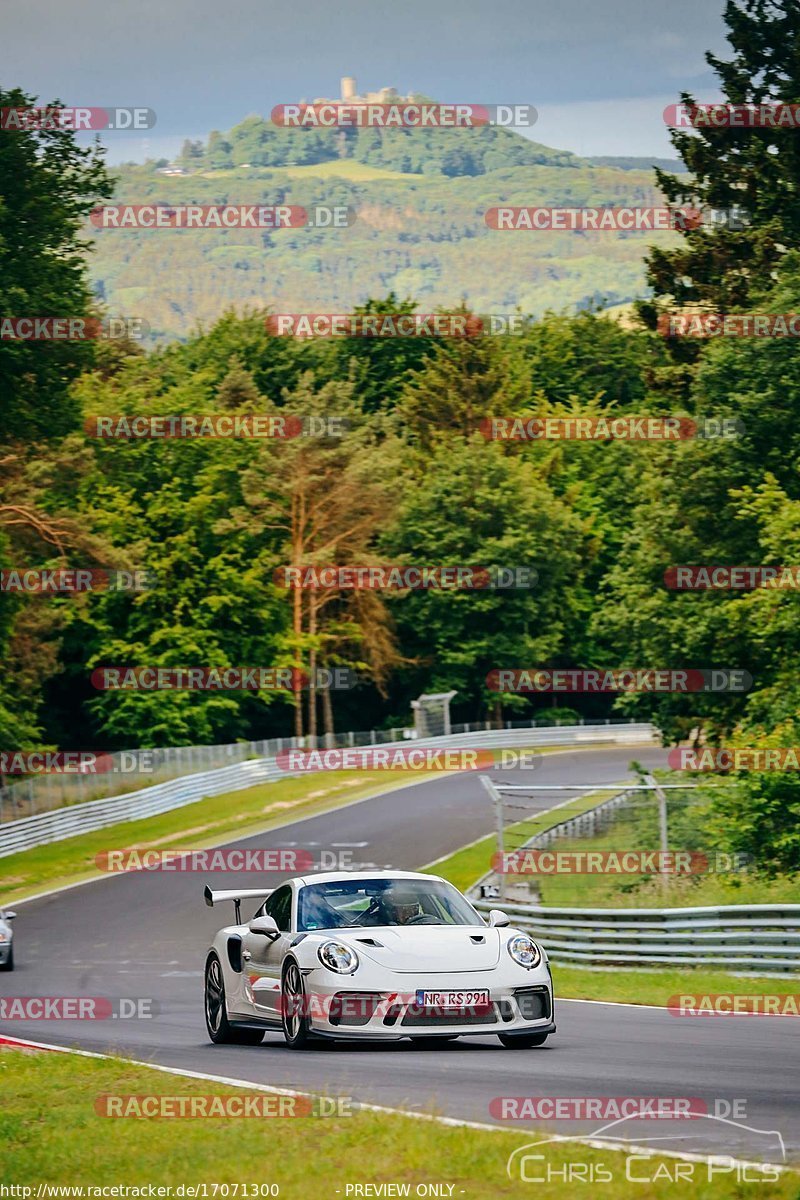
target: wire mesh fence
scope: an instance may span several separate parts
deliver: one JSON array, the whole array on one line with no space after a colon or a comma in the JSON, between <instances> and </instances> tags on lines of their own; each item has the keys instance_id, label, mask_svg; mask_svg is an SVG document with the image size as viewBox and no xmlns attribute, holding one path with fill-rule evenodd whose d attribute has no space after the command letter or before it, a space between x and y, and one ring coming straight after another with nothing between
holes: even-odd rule
<instances>
[{"instance_id":1,"label":"wire mesh fence","mask_svg":"<svg viewBox=\"0 0 800 1200\"><path fill-rule=\"evenodd\" d=\"M179 777L213 770L256 758L270 758L287 749L309 749L313 744L310 738L274 737L226 744L122 750L102 754L103 766L100 772L90 769L69 773L30 774L17 780L5 775L0 791L0 824L75 804L123 794ZM345 732L325 735L316 739L316 745L325 748L361 747L405 741L420 736L413 726ZM566 721L551 718L543 720L497 722L487 721L453 725L449 731L453 735L477 733L485 731L559 728L576 724L573 717ZM577 721L578 725L590 728L633 723L626 720L609 718L601 721Z\"/></svg>"},{"instance_id":2,"label":"wire mesh fence","mask_svg":"<svg viewBox=\"0 0 800 1200\"><path fill-rule=\"evenodd\" d=\"M606 905L636 903L641 895L663 899L697 884L707 876L741 874L750 868L749 856L720 852L712 843L705 824L716 790L729 784L659 782L646 773L638 781L611 785L597 782L578 785L516 785L494 782L486 776L482 778L495 810L496 848L481 884L499 898L510 897L522 903L554 905ZM538 853L557 844L557 854Z\"/></svg>"},{"instance_id":3,"label":"wire mesh fence","mask_svg":"<svg viewBox=\"0 0 800 1200\"><path fill-rule=\"evenodd\" d=\"M515 925L529 932L544 946L553 962L609 970L666 966L713 966L768 975L796 974L800 965L800 905L795 903L687 903L699 873L749 870L748 857L712 851L705 845L704 819L716 788L736 785L663 783L646 774L636 783L610 788L606 785L556 786L496 784L482 777L495 809L497 849L487 872L469 891L474 904L484 914L500 903ZM561 792L566 798L553 806L551 794ZM586 868L592 861L600 868L594 875ZM643 895L654 907L640 906Z\"/></svg>"}]
</instances>

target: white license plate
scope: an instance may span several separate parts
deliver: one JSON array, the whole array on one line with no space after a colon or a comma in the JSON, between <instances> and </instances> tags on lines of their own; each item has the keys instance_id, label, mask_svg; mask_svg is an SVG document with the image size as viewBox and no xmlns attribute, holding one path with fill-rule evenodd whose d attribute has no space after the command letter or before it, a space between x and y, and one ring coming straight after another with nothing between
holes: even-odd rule
<instances>
[{"instance_id":1,"label":"white license plate","mask_svg":"<svg viewBox=\"0 0 800 1200\"><path fill-rule=\"evenodd\" d=\"M451 1008L489 1007L490 1003L490 993L486 988L482 990L443 991L418 990L416 994L416 1005L422 1007Z\"/></svg>"}]
</instances>

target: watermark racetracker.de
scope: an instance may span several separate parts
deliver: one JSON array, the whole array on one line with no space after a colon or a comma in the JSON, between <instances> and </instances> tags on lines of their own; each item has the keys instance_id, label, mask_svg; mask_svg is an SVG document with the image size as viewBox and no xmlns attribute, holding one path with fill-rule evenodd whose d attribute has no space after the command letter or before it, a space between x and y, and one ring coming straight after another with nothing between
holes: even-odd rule
<instances>
[{"instance_id":1,"label":"watermark racetracker.de","mask_svg":"<svg viewBox=\"0 0 800 1200\"><path fill-rule=\"evenodd\" d=\"M487 687L492 691L524 694L553 693L598 694L619 692L680 694L699 693L744 693L752 687L752 677L747 671L737 668L615 668L610 669L546 668L504 668L491 669L486 678Z\"/></svg>"},{"instance_id":2,"label":"watermark racetracker.de","mask_svg":"<svg viewBox=\"0 0 800 1200\"><path fill-rule=\"evenodd\" d=\"M38 1020L153 1020L160 1010L158 1001L151 997L60 996L0 996L0 1021L21 1020L25 1021Z\"/></svg>"},{"instance_id":3,"label":"watermark racetracker.de","mask_svg":"<svg viewBox=\"0 0 800 1200\"><path fill-rule=\"evenodd\" d=\"M90 677L91 684L97 691L128 690L150 692L163 691L217 692L222 691L285 691L295 693L312 689L319 691L346 691L357 686L359 680L354 670L346 667L316 668L312 674L300 668L284 666L189 666L171 667L150 664L133 666L105 666L95 668Z\"/></svg>"},{"instance_id":4,"label":"watermark racetracker.de","mask_svg":"<svg viewBox=\"0 0 800 1200\"><path fill-rule=\"evenodd\" d=\"M77 106L48 105L32 107L0 107L0 132L36 132L56 130L78 132L122 130L142 130L154 128L157 114L150 107L92 106Z\"/></svg>"},{"instance_id":5,"label":"watermark racetracker.de","mask_svg":"<svg viewBox=\"0 0 800 1200\"><path fill-rule=\"evenodd\" d=\"M94 318L77 315L44 316L37 315L0 316L0 341L35 341L142 340L150 333L150 326L143 317L107 316Z\"/></svg>"},{"instance_id":6,"label":"watermark racetracker.de","mask_svg":"<svg viewBox=\"0 0 800 1200\"><path fill-rule=\"evenodd\" d=\"M123 570L89 567L30 568L19 566L0 570L0 593L59 594L81 594L96 591L145 591L156 586L157 580L153 572L146 569Z\"/></svg>"},{"instance_id":7,"label":"watermark racetracker.de","mask_svg":"<svg viewBox=\"0 0 800 1200\"><path fill-rule=\"evenodd\" d=\"M329 229L344 229L354 224L357 218L356 210L351 206L317 204L308 208L296 205L238 204L211 205L189 204L167 205L163 204L141 203L97 206L89 215L90 223L98 230L165 229L195 230L199 231L236 229L251 230L273 230L306 228Z\"/></svg>"}]
</instances>

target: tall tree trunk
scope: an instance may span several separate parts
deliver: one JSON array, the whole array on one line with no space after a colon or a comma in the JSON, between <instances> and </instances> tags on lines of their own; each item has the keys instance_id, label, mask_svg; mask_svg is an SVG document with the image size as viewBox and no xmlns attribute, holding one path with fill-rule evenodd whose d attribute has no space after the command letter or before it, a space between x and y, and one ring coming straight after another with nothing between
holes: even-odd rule
<instances>
[{"instance_id":1,"label":"tall tree trunk","mask_svg":"<svg viewBox=\"0 0 800 1200\"><path fill-rule=\"evenodd\" d=\"M317 726L317 681L316 677L317 663L317 654L316 647L312 644L309 650L309 683L308 706L308 728L310 746L313 750L316 746ZM312 590L309 597L309 633L312 637L316 637L317 627L317 607L316 598Z\"/></svg>"},{"instance_id":2,"label":"tall tree trunk","mask_svg":"<svg viewBox=\"0 0 800 1200\"><path fill-rule=\"evenodd\" d=\"M326 748L332 748L334 745L334 719L332 703L331 688L325 688L322 693L322 706Z\"/></svg>"},{"instance_id":3,"label":"tall tree trunk","mask_svg":"<svg viewBox=\"0 0 800 1200\"><path fill-rule=\"evenodd\" d=\"M303 628L302 591L299 586L295 586L293 594L293 629L295 646L294 651L294 667L298 673L302 670L301 653L301 645ZM300 567L302 552L302 524L298 517L299 501L292 499L293 554L293 566ZM296 689L294 699L295 708L294 721L296 738L303 738L303 718L302 695L299 678L295 678Z\"/></svg>"}]
</instances>

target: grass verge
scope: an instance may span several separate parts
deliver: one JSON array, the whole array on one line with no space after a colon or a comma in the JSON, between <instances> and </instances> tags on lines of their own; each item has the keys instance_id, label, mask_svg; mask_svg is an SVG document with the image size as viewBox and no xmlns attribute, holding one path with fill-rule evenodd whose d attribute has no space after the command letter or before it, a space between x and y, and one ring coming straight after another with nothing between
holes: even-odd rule
<instances>
[{"instance_id":1,"label":"grass verge","mask_svg":"<svg viewBox=\"0 0 800 1200\"><path fill-rule=\"evenodd\" d=\"M492 1133L364 1110L345 1117L168 1119L164 1118L111 1119L99 1115L94 1106L101 1096L212 1096L256 1094L243 1089L169 1075L115 1059L90 1059L55 1053L0 1052L0 1134L3 1146L0 1180L7 1185L110 1186L156 1186L207 1186L194 1194L203 1200L264 1195L264 1185L277 1184L282 1200L321 1199L380 1193L363 1185L394 1184L404 1188L383 1194L415 1195L418 1184L446 1184L440 1194L487 1200L521 1195L526 1186L506 1175L508 1155L538 1136L526 1128ZM551 1183L537 1184L535 1195L546 1200L574 1193L574 1185L563 1183L566 1166L579 1162L612 1172L612 1182L603 1184L602 1195L610 1200L640 1196L674 1198L675 1161L661 1158L636 1161L636 1173L654 1180L646 1187L626 1180L626 1155L619 1151L592 1149L573 1142L536 1147L546 1160L535 1164L537 1173L560 1172ZM709 1200L731 1196L731 1177L723 1175L709 1183L706 1163L693 1166L701 1194ZM774 1181L758 1183L761 1200L797 1197L798 1176L788 1172ZM227 1192L214 1191L214 1185L232 1185ZM347 1188L362 1184L360 1194Z\"/></svg>"},{"instance_id":2,"label":"grass verge","mask_svg":"<svg viewBox=\"0 0 800 1200\"><path fill-rule=\"evenodd\" d=\"M789 995L797 991L792 978L743 976L708 968L678 968L662 970L602 970L552 965L557 997L666 1006L671 996L682 994L726 993L735 995L766 994ZM542 903L565 907L649 906L787 901L785 881L759 888L754 880L729 881L726 900L704 898L718 893L676 878L670 881L667 900L658 880L627 876L627 887L635 879L636 893L618 890L626 881L608 876L570 876L535 877L542 892ZM489 870L498 843L494 835L465 847L437 863L420 869L436 871L464 892ZM519 845L527 838L600 803L610 792L595 793L510 828L512 845ZM613 829L591 839L559 839L558 849L619 849L624 843ZM717 889L722 877L716 877Z\"/></svg>"},{"instance_id":3,"label":"grass verge","mask_svg":"<svg viewBox=\"0 0 800 1200\"><path fill-rule=\"evenodd\" d=\"M497 836L492 834L458 850L445 858L420 869L433 871L447 879L464 892L491 870L492 859L497 851ZM507 829L508 845L519 846L533 836L594 807L620 789L611 788L579 797L559 807L511 825Z\"/></svg>"},{"instance_id":4,"label":"grass verge","mask_svg":"<svg viewBox=\"0 0 800 1200\"><path fill-rule=\"evenodd\" d=\"M680 995L730 994L739 996L796 995L798 991L796 977L764 977L736 975L713 968L691 967L660 970L597 970L552 964L556 1004L559 997L646 1005L667 1006L671 998Z\"/></svg>"},{"instance_id":5,"label":"grass verge","mask_svg":"<svg viewBox=\"0 0 800 1200\"><path fill-rule=\"evenodd\" d=\"M783 876L768 878L752 870L711 870L704 874L673 874L662 877L656 874L553 874L534 877L543 903L553 906L634 908L711 906L737 904L797 903L800 890L798 877ZM559 839L558 850L562 852L606 851L651 851L659 845L656 808L638 805L629 811L621 808L611 826L593 837ZM697 851L713 867L716 861L713 851L686 839L697 836L691 827L692 811L687 808L670 841L670 850ZM722 869L729 865L723 855L720 860Z\"/></svg>"}]
</instances>

